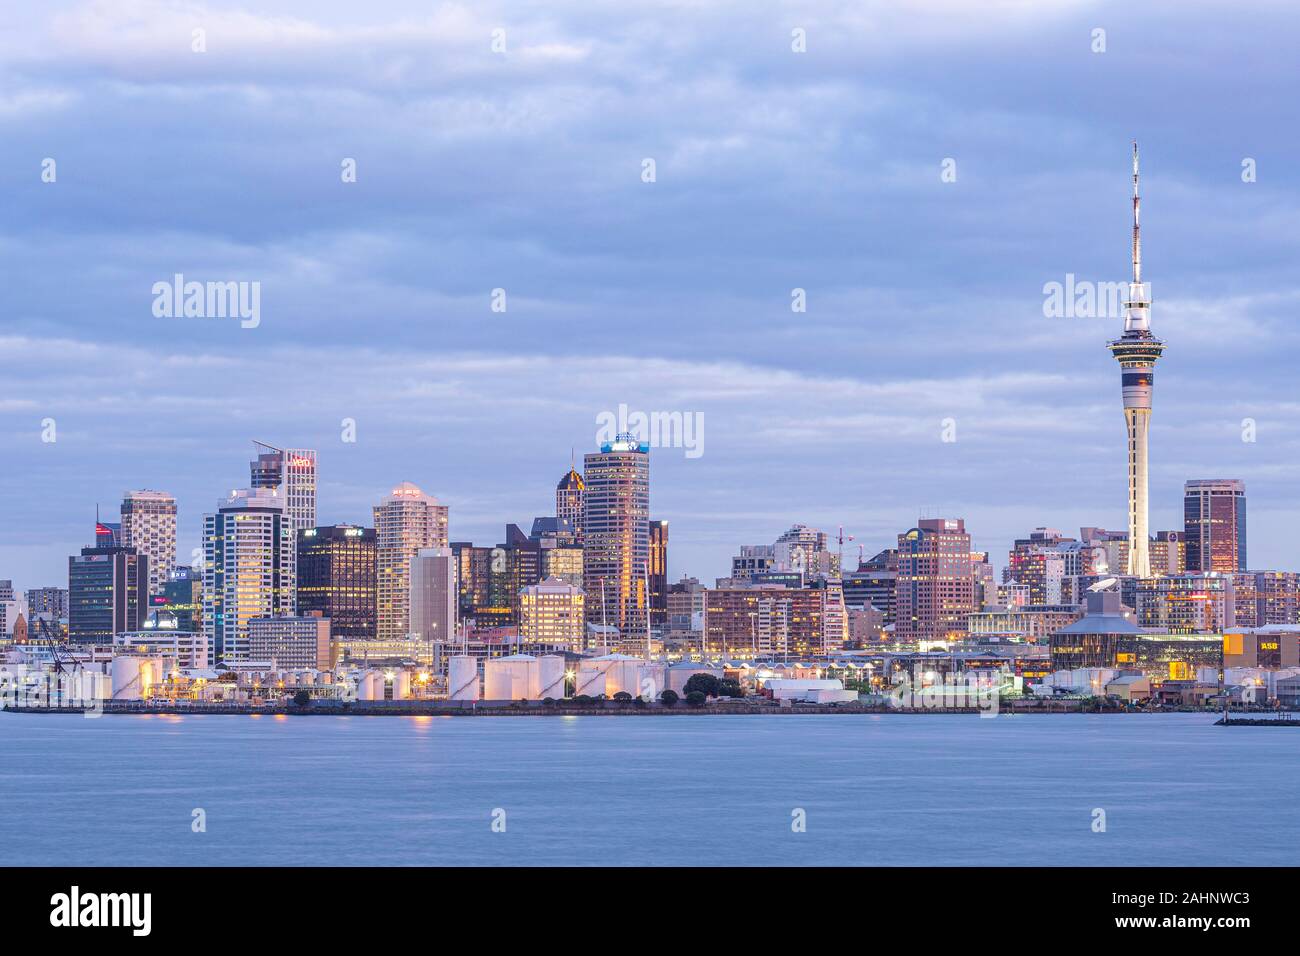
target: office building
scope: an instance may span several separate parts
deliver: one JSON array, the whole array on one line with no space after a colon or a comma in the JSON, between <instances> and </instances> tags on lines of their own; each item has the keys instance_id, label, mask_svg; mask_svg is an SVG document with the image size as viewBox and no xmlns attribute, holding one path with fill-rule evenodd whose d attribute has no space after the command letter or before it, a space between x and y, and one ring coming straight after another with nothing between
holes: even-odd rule
<instances>
[{"instance_id":1,"label":"office building","mask_svg":"<svg viewBox=\"0 0 1300 956\"><path fill-rule=\"evenodd\" d=\"M1229 574L1247 570L1246 530L1246 501L1244 481L1232 479L1188 480L1184 487L1184 531L1187 571L1192 572L1220 572Z\"/></svg>"},{"instance_id":2,"label":"office building","mask_svg":"<svg viewBox=\"0 0 1300 956\"><path fill-rule=\"evenodd\" d=\"M963 640L967 634L967 616L975 610L974 577L972 570L970 539L962 519L937 519L920 519L917 526L898 536L898 568L895 615L895 638L901 642Z\"/></svg>"},{"instance_id":3,"label":"office building","mask_svg":"<svg viewBox=\"0 0 1300 956\"><path fill-rule=\"evenodd\" d=\"M1292 572L1268 571L1246 571L1233 574L1235 598L1235 626L1249 628L1279 625L1291 625L1300 624L1300 574Z\"/></svg>"},{"instance_id":4,"label":"office building","mask_svg":"<svg viewBox=\"0 0 1300 956\"><path fill-rule=\"evenodd\" d=\"M114 646L124 651L145 656L168 658L178 669L207 668L211 664L207 639L202 632L184 628L176 615L166 608L156 608L150 612L141 629L120 633L114 637Z\"/></svg>"},{"instance_id":5,"label":"office building","mask_svg":"<svg viewBox=\"0 0 1300 956\"><path fill-rule=\"evenodd\" d=\"M647 581L650 556L649 503L649 445L625 433L602 445L599 452L585 455L583 506L584 585L586 593L586 611L589 622L617 627L623 642L629 646L642 647L647 633L649 600Z\"/></svg>"},{"instance_id":6,"label":"office building","mask_svg":"<svg viewBox=\"0 0 1300 956\"><path fill-rule=\"evenodd\" d=\"M297 536L297 609L302 616L317 612L329 619L332 638L341 640L374 639L377 635L377 553L375 529L341 524L302 529Z\"/></svg>"},{"instance_id":7,"label":"office building","mask_svg":"<svg viewBox=\"0 0 1300 956\"><path fill-rule=\"evenodd\" d=\"M1138 580L1136 595L1136 607L1139 624L1144 628L1166 630L1173 634L1215 633L1236 627L1234 576L1230 574L1207 572Z\"/></svg>"},{"instance_id":8,"label":"office building","mask_svg":"<svg viewBox=\"0 0 1300 956\"><path fill-rule=\"evenodd\" d=\"M527 653L535 649L562 649L578 653L585 649L585 596L582 589L556 578L548 578L523 589L521 596L519 635L523 650Z\"/></svg>"},{"instance_id":9,"label":"office building","mask_svg":"<svg viewBox=\"0 0 1300 956\"><path fill-rule=\"evenodd\" d=\"M253 619L291 615L296 612L296 534L284 509L284 502L274 488L238 489L219 503L217 513L204 515L203 624L215 662L239 662L249 660L249 624Z\"/></svg>"},{"instance_id":10,"label":"office building","mask_svg":"<svg viewBox=\"0 0 1300 956\"><path fill-rule=\"evenodd\" d=\"M668 557L668 521L652 520L649 524L649 562L648 577L649 581L650 621L652 627L663 628L667 623Z\"/></svg>"},{"instance_id":11,"label":"office building","mask_svg":"<svg viewBox=\"0 0 1300 956\"><path fill-rule=\"evenodd\" d=\"M406 634L410 618L409 591L410 561L420 549L448 547L448 509L411 482L402 482L373 509L377 551L377 637L383 640L395 640Z\"/></svg>"},{"instance_id":12,"label":"office building","mask_svg":"<svg viewBox=\"0 0 1300 956\"><path fill-rule=\"evenodd\" d=\"M456 561L454 551L449 547L420 549L411 560L410 616L408 632L413 640L428 643L452 643L456 637L458 598L456 580Z\"/></svg>"},{"instance_id":13,"label":"office building","mask_svg":"<svg viewBox=\"0 0 1300 956\"><path fill-rule=\"evenodd\" d=\"M567 522L579 543L582 539L585 483L583 477L572 466L558 483L556 491L556 519Z\"/></svg>"},{"instance_id":14,"label":"office building","mask_svg":"<svg viewBox=\"0 0 1300 956\"><path fill-rule=\"evenodd\" d=\"M284 503L289 526L295 531L317 526L317 452L309 449L283 449L254 440L257 458L250 462L250 482L253 489L276 490Z\"/></svg>"},{"instance_id":15,"label":"office building","mask_svg":"<svg viewBox=\"0 0 1300 956\"><path fill-rule=\"evenodd\" d=\"M203 570L183 565L174 568L162 586L162 593L150 596L150 612L165 611L175 618L179 630L187 632L203 632L202 600L203 594Z\"/></svg>"},{"instance_id":16,"label":"office building","mask_svg":"<svg viewBox=\"0 0 1300 956\"><path fill-rule=\"evenodd\" d=\"M248 661L268 662L277 670L309 669L326 670L333 666L330 621L317 613L303 616L296 615L256 617L248 621Z\"/></svg>"},{"instance_id":17,"label":"office building","mask_svg":"<svg viewBox=\"0 0 1300 956\"><path fill-rule=\"evenodd\" d=\"M148 612L148 558L134 549L115 545L82 548L80 555L69 557L68 617L70 642L110 645L117 633L139 629ZM106 539L97 532L97 541Z\"/></svg>"},{"instance_id":18,"label":"office building","mask_svg":"<svg viewBox=\"0 0 1300 956\"><path fill-rule=\"evenodd\" d=\"M149 596L160 595L176 562L177 526L177 511L175 497L165 492L148 490L126 491L121 506L121 534L123 547L134 548L148 559L149 575L147 585Z\"/></svg>"}]
</instances>

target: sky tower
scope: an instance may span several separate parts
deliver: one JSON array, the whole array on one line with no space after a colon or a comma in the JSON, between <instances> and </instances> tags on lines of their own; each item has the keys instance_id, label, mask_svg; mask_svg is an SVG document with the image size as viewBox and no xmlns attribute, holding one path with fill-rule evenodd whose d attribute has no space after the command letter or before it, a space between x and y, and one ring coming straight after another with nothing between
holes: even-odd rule
<instances>
[{"instance_id":1,"label":"sky tower","mask_svg":"<svg viewBox=\"0 0 1300 956\"><path fill-rule=\"evenodd\" d=\"M1150 332L1150 295L1142 281L1139 215L1140 208L1138 146L1133 142L1133 190L1132 275L1126 309L1124 333L1120 338L1109 343L1109 348L1121 366L1124 415L1127 429L1128 487L1128 557L1127 574L1148 577L1150 573L1148 519L1148 433L1151 414L1154 364L1163 352L1164 344Z\"/></svg>"}]
</instances>

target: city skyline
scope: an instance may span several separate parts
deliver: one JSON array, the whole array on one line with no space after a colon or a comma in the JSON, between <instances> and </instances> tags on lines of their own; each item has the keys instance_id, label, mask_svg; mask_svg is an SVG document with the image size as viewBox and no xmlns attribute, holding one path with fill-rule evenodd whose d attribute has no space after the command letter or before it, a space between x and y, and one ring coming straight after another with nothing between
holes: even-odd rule
<instances>
[{"instance_id":1,"label":"city skyline","mask_svg":"<svg viewBox=\"0 0 1300 956\"><path fill-rule=\"evenodd\" d=\"M243 479L250 435L320 451L319 524L360 523L387 488L409 479L449 506L454 539L493 541L502 523L543 515L570 448L593 449L597 417L620 407L704 413L709 439L703 456L654 448L654 516L673 526L670 576L718 577L740 544L773 539L793 523L846 528L872 554L923 515L963 517L976 545L1002 560L1013 540L1038 525L1125 527L1112 360L1098 345L1119 335L1123 318L1044 318L1042 286L1075 275L1094 283L1126 278L1127 142L1142 140L1146 249L1166 354L1152 432L1151 531L1181 528L1185 480L1238 477L1251 487L1251 566L1291 568L1298 433L1285 358L1292 340L1295 189L1278 174L1296 134L1262 118L1284 109L1281 50L1295 15L1264 5L1229 38L1214 33L1210 13L1172 8L1015 11L984 25L956 6L938 3L876 24L905 37L909 67L867 22L832 10L807 23L808 53L789 51L802 11L695 11L676 26L685 56L645 29L613 42L600 19L559 4L553 23L491 3L455 22L395 4L392 22L360 40L341 6L271 4L289 20L265 31L212 14L207 59L168 46L173 35L76 4L59 5L59 57L42 58L24 38L53 28L5 14L13 82L0 119L19 160L1 170L17 222L41 223L43 232L6 233L9 304L0 346L7 360L0 429L24 466L0 477L0 565L25 588L59 583L96 501L110 516L125 489L161 488L177 498L181 563L199 544L201 515ZM375 73L360 77L344 123L319 129L282 113L292 96L326 102L330 32L398 61L424 45L445 53L406 102ZM260 325L154 317L149 286L180 272L202 280L253 279L264 285ZM156 120L178 154L161 162L124 136L83 136L83 130L149 130L165 101L157 75L179 73L174 94L209 117L204 128L182 132L183 109ZM235 148L245 133L220 106L224 79L237 64L267 104L241 103L241 114L284 163ZM194 201L179 212L122 200L150 186ZM505 22L514 59L491 60L486 36ZM65 71L69 61L110 85L99 101ZM414 135L421 108L449 119L446 135ZM964 80L979 77L981 129L970 125ZM1050 57L1047 87L1026 91L1021 72ZM1085 104L1066 122L1043 117L1062 94ZM615 58L641 69L624 89L611 82ZM555 132L578 146L563 155L535 144ZM523 126L467 119L474 103ZM1142 122L1105 112L1120 92ZM356 157L357 183L339 183L339 162ZM1208 122L1222 133L1214 150L1194 139ZM958 46L944 18L984 42ZM58 160L57 182L40 182L41 158ZM658 159L656 183L640 181L643 158ZM1197 70L1211 56L1226 66L1211 81ZM807 291L807 313L790 312L793 288ZM1108 31L1104 54L1088 48L1097 25ZM95 40L104 23L117 27L113 49ZM187 42L189 21L157 20ZM907 118L920 103L933 123L923 129ZM1153 71L1134 38L1165 58ZM505 313L490 311L495 288L509 296ZM356 421L356 443L341 441L343 419ZM1244 160L1258 161L1258 180L1243 181ZM42 442L44 419L55 420L57 441ZM499 196L500 220L482 219ZM957 441L940 439L950 417Z\"/></svg>"}]
</instances>

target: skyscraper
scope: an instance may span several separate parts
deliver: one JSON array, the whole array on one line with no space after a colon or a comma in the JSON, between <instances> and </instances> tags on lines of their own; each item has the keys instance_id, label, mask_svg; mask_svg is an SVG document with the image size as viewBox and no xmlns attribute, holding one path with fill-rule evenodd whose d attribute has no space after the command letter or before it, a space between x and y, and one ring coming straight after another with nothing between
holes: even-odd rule
<instances>
[{"instance_id":1,"label":"skyscraper","mask_svg":"<svg viewBox=\"0 0 1300 956\"><path fill-rule=\"evenodd\" d=\"M148 557L148 592L149 596L160 595L176 563L177 509L174 497L164 492L148 490L126 491L121 506L121 522L122 544Z\"/></svg>"},{"instance_id":2,"label":"skyscraper","mask_svg":"<svg viewBox=\"0 0 1300 956\"><path fill-rule=\"evenodd\" d=\"M579 542L582 540L583 504L585 485L584 479L572 466L558 483L556 491L556 518L568 521Z\"/></svg>"},{"instance_id":3,"label":"skyscraper","mask_svg":"<svg viewBox=\"0 0 1300 956\"><path fill-rule=\"evenodd\" d=\"M214 660L240 661L249 660L249 622L255 618L295 614L296 562L296 536L279 495L271 488L236 490L228 498L219 502L217 513L204 515L204 558L203 625Z\"/></svg>"},{"instance_id":4,"label":"skyscraper","mask_svg":"<svg viewBox=\"0 0 1300 956\"><path fill-rule=\"evenodd\" d=\"M668 557L668 521L652 520L649 524L649 602L650 622L652 626L662 628L667 625Z\"/></svg>"},{"instance_id":5,"label":"skyscraper","mask_svg":"<svg viewBox=\"0 0 1300 956\"><path fill-rule=\"evenodd\" d=\"M1246 529L1246 502L1244 481L1235 479L1187 480L1184 487L1184 532L1186 568L1189 573L1212 571L1229 573L1247 570Z\"/></svg>"},{"instance_id":6,"label":"skyscraper","mask_svg":"<svg viewBox=\"0 0 1300 956\"><path fill-rule=\"evenodd\" d=\"M583 528L584 556L583 582L586 593L587 621L617 627L624 642L631 644L645 641L648 608L647 573L650 549L649 512L649 445L628 434L619 434L613 442L603 443L598 453L584 455Z\"/></svg>"},{"instance_id":7,"label":"skyscraper","mask_svg":"<svg viewBox=\"0 0 1300 956\"><path fill-rule=\"evenodd\" d=\"M337 639L374 639L377 633L376 616L376 533L374 529L341 524L299 530L297 541L297 607L299 614L306 615L317 611L330 620L330 634Z\"/></svg>"},{"instance_id":8,"label":"skyscraper","mask_svg":"<svg viewBox=\"0 0 1300 956\"><path fill-rule=\"evenodd\" d=\"M1108 345L1122 369L1122 393L1127 436L1128 512L1128 574L1143 577L1150 576L1148 521L1148 436L1152 402L1154 364L1163 352L1164 344L1150 332L1150 298L1142 282L1139 214L1140 206L1137 142L1133 145L1133 189L1132 276L1126 308L1125 330L1120 338Z\"/></svg>"},{"instance_id":9,"label":"skyscraper","mask_svg":"<svg viewBox=\"0 0 1300 956\"><path fill-rule=\"evenodd\" d=\"M974 575L972 567L970 540L962 519L921 519L916 527L898 536L898 565L895 601L895 638L903 642L923 640L959 640L967 635L967 616L975 610Z\"/></svg>"},{"instance_id":10,"label":"skyscraper","mask_svg":"<svg viewBox=\"0 0 1300 956\"><path fill-rule=\"evenodd\" d=\"M410 561L421 549L448 547L448 508L410 482L402 482L373 509L377 551L377 635L380 640L399 639L407 635L410 615Z\"/></svg>"},{"instance_id":11,"label":"skyscraper","mask_svg":"<svg viewBox=\"0 0 1300 956\"><path fill-rule=\"evenodd\" d=\"M69 557L68 617L69 621L69 639L76 643L111 644L116 633L139 630L148 614L148 558L134 549L112 544L81 548L81 554Z\"/></svg>"},{"instance_id":12,"label":"skyscraper","mask_svg":"<svg viewBox=\"0 0 1300 956\"><path fill-rule=\"evenodd\" d=\"M258 453L256 458L250 462L250 479L252 489L277 489L285 505L285 511L292 529L296 531L316 526L317 451L306 449L282 449L254 440Z\"/></svg>"},{"instance_id":13,"label":"skyscraper","mask_svg":"<svg viewBox=\"0 0 1300 956\"><path fill-rule=\"evenodd\" d=\"M414 639L429 643L451 643L456 637L458 597L456 587L456 563L453 551L447 547L420 549L411 560L410 611L409 632Z\"/></svg>"}]
</instances>

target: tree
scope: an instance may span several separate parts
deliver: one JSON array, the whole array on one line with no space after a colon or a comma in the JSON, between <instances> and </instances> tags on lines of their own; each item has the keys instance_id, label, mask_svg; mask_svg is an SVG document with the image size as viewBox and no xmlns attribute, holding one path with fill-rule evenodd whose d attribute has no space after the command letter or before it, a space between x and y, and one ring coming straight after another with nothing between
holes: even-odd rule
<instances>
[{"instance_id":1,"label":"tree","mask_svg":"<svg viewBox=\"0 0 1300 956\"><path fill-rule=\"evenodd\" d=\"M670 689L666 689L660 694L660 699L663 705L668 708L674 707L680 699L677 693Z\"/></svg>"},{"instance_id":2,"label":"tree","mask_svg":"<svg viewBox=\"0 0 1300 956\"><path fill-rule=\"evenodd\" d=\"M715 696L724 697L739 698L744 696L743 690L739 682L733 679L725 679L718 682L717 692Z\"/></svg>"},{"instance_id":3,"label":"tree","mask_svg":"<svg viewBox=\"0 0 1300 956\"><path fill-rule=\"evenodd\" d=\"M686 698L687 702L690 707L698 709L705 705L707 698L703 692L697 690L688 692Z\"/></svg>"},{"instance_id":4,"label":"tree","mask_svg":"<svg viewBox=\"0 0 1300 956\"><path fill-rule=\"evenodd\" d=\"M709 697L719 696L719 689L721 682L716 676L706 673L696 673L691 676L686 683L684 689L688 696L693 692L699 692Z\"/></svg>"},{"instance_id":5,"label":"tree","mask_svg":"<svg viewBox=\"0 0 1300 956\"><path fill-rule=\"evenodd\" d=\"M293 703L299 707L306 707L310 705L311 701L310 694L306 689L298 690L293 699Z\"/></svg>"}]
</instances>

